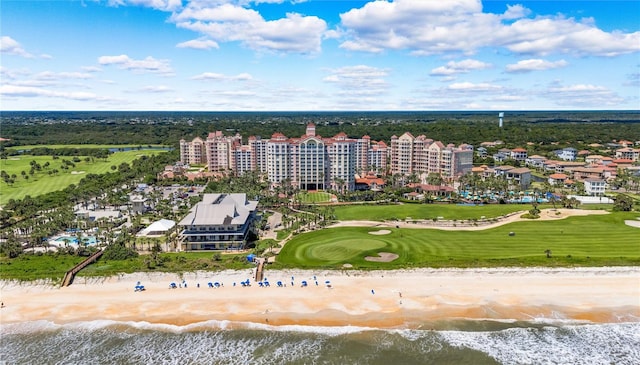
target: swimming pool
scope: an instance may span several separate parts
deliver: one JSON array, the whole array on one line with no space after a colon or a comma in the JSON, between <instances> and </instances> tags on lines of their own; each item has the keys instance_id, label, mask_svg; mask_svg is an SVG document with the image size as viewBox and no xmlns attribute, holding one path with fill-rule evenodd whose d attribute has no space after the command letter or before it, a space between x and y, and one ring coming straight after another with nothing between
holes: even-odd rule
<instances>
[{"instance_id":1,"label":"swimming pool","mask_svg":"<svg viewBox=\"0 0 640 365\"><path fill-rule=\"evenodd\" d=\"M79 241L77 237L73 236L69 236L65 235L66 236L60 236L53 241L57 243L64 244L66 240L69 245L78 245ZM97 243L97 238L94 236L85 236L81 239L87 238L87 245L91 246L92 245L96 245ZM83 242L84 244L84 241L80 241Z\"/></svg>"}]
</instances>

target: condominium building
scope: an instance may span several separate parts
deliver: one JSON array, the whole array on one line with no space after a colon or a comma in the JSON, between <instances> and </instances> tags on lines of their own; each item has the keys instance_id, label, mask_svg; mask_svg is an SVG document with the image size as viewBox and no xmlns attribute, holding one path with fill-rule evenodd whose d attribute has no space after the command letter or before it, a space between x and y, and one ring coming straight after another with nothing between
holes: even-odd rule
<instances>
[{"instance_id":1,"label":"condominium building","mask_svg":"<svg viewBox=\"0 0 640 365\"><path fill-rule=\"evenodd\" d=\"M235 160L233 154L234 149L242 144L242 138L238 133L234 136L226 136L220 131L209 133L209 134L205 142L206 156L209 171L225 173L227 172L236 171L235 166Z\"/></svg>"},{"instance_id":2,"label":"condominium building","mask_svg":"<svg viewBox=\"0 0 640 365\"><path fill-rule=\"evenodd\" d=\"M196 137L190 142L185 141L187 140L181 139L180 142L180 160L183 164L187 165L194 164L202 164L206 163L205 144L201 137Z\"/></svg>"},{"instance_id":3,"label":"condominium building","mask_svg":"<svg viewBox=\"0 0 640 365\"><path fill-rule=\"evenodd\" d=\"M442 142L429 139L422 135L414 137L411 133L407 132L399 137L392 135L390 148L391 162L390 170L392 174L408 175L413 174L421 175L434 173L449 178L462 175L471 171L473 159L473 148L468 145L462 145L457 147L454 145L449 145L445 146Z\"/></svg>"},{"instance_id":4,"label":"condominium building","mask_svg":"<svg viewBox=\"0 0 640 365\"><path fill-rule=\"evenodd\" d=\"M332 137L324 138L316 133L315 125L310 123L301 137L290 138L281 133L274 133L268 140L250 135L247 145L243 145L241 135L226 136L220 131L210 133L205 141L196 138L192 143L181 142L181 156L184 162L195 161L197 156L207 163L209 172L242 175L249 171L257 171L265 176L274 187L286 184L304 190L319 190L330 189L342 191L353 191L356 186L356 177L383 175L387 173L390 166L390 173L406 175L414 173L421 175L433 173L449 178L461 175L471 170L473 153L473 147L468 145L454 146L427 138L423 135L415 137L409 132L391 138L391 147L381 141L373 141L366 135L358 139L351 138L341 132ZM391 163L388 165L389 155Z\"/></svg>"}]
</instances>

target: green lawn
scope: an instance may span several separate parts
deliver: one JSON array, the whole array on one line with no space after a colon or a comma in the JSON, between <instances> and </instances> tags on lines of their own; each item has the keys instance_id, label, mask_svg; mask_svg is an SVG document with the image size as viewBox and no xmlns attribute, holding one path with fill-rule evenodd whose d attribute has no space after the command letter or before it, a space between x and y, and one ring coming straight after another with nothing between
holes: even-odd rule
<instances>
[{"instance_id":1,"label":"green lawn","mask_svg":"<svg viewBox=\"0 0 640 365\"><path fill-rule=\"evenodd\" d=\"M315 203L330 202L331 200L332 194L325 192L319 191L314 192L304 192L300 193L297 197L301 200L302 203Z\"/></svg>"},{"instance_id":2,"label":"green lawn","mask_svg":"<svg viewBox=\"0 0 640 365\"><path fill-rule=\"evenodd\" d=\"M391 233L386 235L373 235L369 233L380 228L356 227L336 228L310 232L298 236L287 243L278 256L277 263L284 267L323 268L341 268L346 262L357 268L393 269L412 267L484 267L507 266L583 266L640 265L640 229L625 225L623 220L640 218L639 213L612 213L614 214L573 217L556 221L537 221L517 222L488 230L476 231L447 231L432 229L391 229ZM375 256L379 252L396 253L400 258L388 263L377 263L364 260L364 256ZM552 258L547 259L544 252L548 249L552 250ZM513 237L508 232L515 232Z\"/></svg>"},{"instance_id":3,"label":"green lawn","mask_svg":"<svg viewBox=\"0 0 640 365\"><path fill-rule=\"evenodd\" d=\"M4 205L11 199L20 199L27 195L34 197L43 194L64 189L71 184L76 184L89 173L102 174L112 171L110 166L118 166L122 163L129 163L143 155L150 156L158 153L165 152L165 150L152 150L148 149L118 152L109 155L107 161L96 159L92 162L85 162L84 157L80 157L80 162L75 163L75 167L65 171L60 168L63 159L71 161L73 157L65 156L55 160L50 156L33 156L29 155L11 156L7 159L0 159L0 170L6 171L9 175L16 174L17 178L13 185L9 185L0 179L0 205ZM51 166L44 168L33 176L29 176L30 162L34 160L42 166L48 161ZM56 169L60 172L56 175L48 175L48 170ZM21 174L22 170L27 173L28 179L24 179Z\"/></svg>"},{"instance_id":4,"label":"green lawn","mask_svg":"<svg viewBox=\"0 0 640 365\"><path fill-rule=\"evenodd\" d=\"M531 204L496 204L476 206L464 206L453 204L395 204L393 205L359 205L335 206L335 214L336 220L373 220L377 221L392 220L404 220L408 218L415 219L431 219L439 217L448 220L458 219L456 220L479 219L483 216L488 219L497 217L514 212L533 209ZM547 207L541 205L539 208Z\"/></svg>"}]
</instances>

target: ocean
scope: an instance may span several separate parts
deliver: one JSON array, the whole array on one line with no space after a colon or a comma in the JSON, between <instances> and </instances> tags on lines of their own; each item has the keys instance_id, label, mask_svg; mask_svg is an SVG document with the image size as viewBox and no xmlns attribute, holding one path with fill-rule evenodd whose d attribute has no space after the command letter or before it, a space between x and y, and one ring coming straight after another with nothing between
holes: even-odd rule
<instances>
[{"instance_id":1,"label":"ocean","mask_svg":"<svg viewBox=\"0 0 640 365\"><path fill-rule=\"evenodd\" d=\"M134 322L92 321L60 325L45 321L5 324L0 327L0 364L266 364L389 364L396 365L419 364L615 364L640 364L640 323L591 324L587 323L546 321L519 322L471 320L450 320L430 323L426 322L423 329L384 329L353 327L274 326L255 324L212 321L180 326Z\"/></svg>"}]
</instances>

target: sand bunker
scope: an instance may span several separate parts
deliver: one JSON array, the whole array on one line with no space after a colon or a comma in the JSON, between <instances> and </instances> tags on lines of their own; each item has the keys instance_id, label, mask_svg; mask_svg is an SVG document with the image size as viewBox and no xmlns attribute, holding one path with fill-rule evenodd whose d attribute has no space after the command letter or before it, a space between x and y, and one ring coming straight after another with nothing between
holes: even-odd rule
<instances>
[{"instance_id":1,"label":"sand bunker","mask_svg":"<svg viewBox=\"0 0 640 365\"><path fill-rule=\"evenodd\" d=\"M86 172L84 171L71 171L71 174L83 174Z\"/></svg>"},{"instance_id":2,"label":"sand bunker","mask_svg":"<svg viewBox=\"0 0 640 365\"><path fill-rule=\"evenodd\" d=\"M389 230L379 230L377 231L372 231L368 232L369 234L376 235L384 235L389 234L392 232Z\"/></svg>"},{"instance_id":3,"label":"sand bunker","mask_svg":"<svg viewBox=\"0 0 640 365\"><path fill-rule=\"evenodd\" d=\"M400 256L398 255L393 253L383 252L379 252L377 257L371 256L364 257L366 261L379 262L390 262L398 258Z\"/></svg>"},{"instance_id":4,"label":"sand bunker","mask_svg":"<svg viewBox=\"0 0 640 365\"><path fill-rule=\"evenodd\" d=\"M640 220L625 220L625 224L632 227L640 228Z\"/></svg>"}]
</instances>

